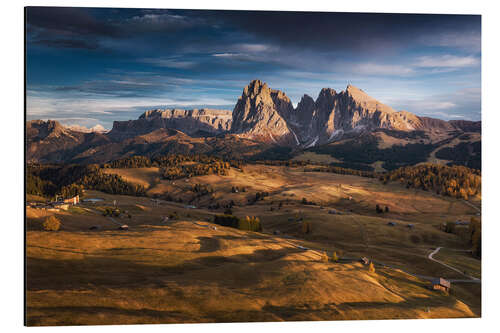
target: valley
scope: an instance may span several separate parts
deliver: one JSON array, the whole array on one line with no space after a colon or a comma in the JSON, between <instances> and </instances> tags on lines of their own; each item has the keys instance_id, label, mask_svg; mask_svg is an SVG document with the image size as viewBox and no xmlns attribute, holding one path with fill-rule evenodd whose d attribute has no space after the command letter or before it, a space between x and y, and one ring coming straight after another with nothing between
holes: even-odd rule
<instances>
[{"instance_id":1,"label":"valley","mask_svg":"<svg viewBox=\"0 0 500 333\"><path fill-rule=\"evenodd\" d=\"M116 195L86 189L82 198L101 198L97 203L84 202L66 211L52 212L36 208L27 208L28 303L30 325L251 321L417 318L470 317L480 316L480 283L454 283L449 294L429 290L429 281L424 277L441 277L458 280L466 278L457 272L426 258L436 247L444 247L435 257L461 269L466 263L469 273L480 277L480 261L469 254L469 248L460 237L438 229L443 222L469 219L478 213L469 204L454 198L439 196L427 191L407 189L396 182L384 185L377 179L321 172L304 172L304 167L295 167L246 164L239 169L231 168L226 176L213 174L173 180L159 179L159 168L104 169L106 173L119 175L129 182L144 186L147 197ZM237 217L258 216L262 225L262 232L245 231L213 224L214 216L228 210L224 206L233 200L231 213ZM60 218L62 228L57 232L44 232L41 225L48 214ZM116 217L102 216L103 208L115 206L126 213ZM191 190L196 183L210 186L213 192L199 196ZM364 256L375 262L375 272L371 272L358 260ZM389 212L380 214L375 211L375 204L389 207ZM269 194L258 201L249 200L262 191ZM304 221L310 223L311 231L305 234L301 228ZM180 202L166 201L159 195L166 193ZM335 253L340 260L325 260L325 253L329 258ZM470 204L480 206L480 200L471 198ZM125 223L129 230L117 230ZM220 208L212 207L218 201Z\"/></svg>"}]
</instances>

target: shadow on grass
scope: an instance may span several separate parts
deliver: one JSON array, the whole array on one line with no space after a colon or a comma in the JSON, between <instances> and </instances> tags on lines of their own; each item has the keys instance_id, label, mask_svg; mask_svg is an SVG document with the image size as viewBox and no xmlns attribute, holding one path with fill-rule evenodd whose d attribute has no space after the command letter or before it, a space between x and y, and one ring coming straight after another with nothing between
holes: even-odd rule
<instances>
[{"instance_id":1,"label":"shadow on grass","mask_svg":"<svg viewBox=\"0 0 500 333\"><path fill-rule=\"evenodd\" d=\"M277 250L261 249L248 254L241 254L230 256L206 256L188 260L176 265L164 265L135 260L122 259L116 256L87 256L82 259L51 259L27 257L27 290L78 290L87 289L91 286L96 287L129 288L135 286L151 286L164 287L167 281L176 281L187 285L191 284L195 285L211 283L226 285L230 276L242 271L251 276L255 276L255 279L245 279L245 285L259 284L258 274L269 262L276 262L276 270L279 270L279 265L287 265L278 261L289 254L301 252L303 250L292 248L286 248ZM205 277L204 271L210 273Z\"/></svg>"},{"instance_id":2,"label":"shadow on grass","mask_svg":"<svg viewBox=\"0 0 500 333\"><path fill-rule=\"evenodd\" d=\"M200 244L200 248L198 252L204 253L209 252L214 252L220 250L221 246L221 241L218 239L214 237L199 237L197 238Z\"/></svg>"},{"instance_id":3,"label":"shadow on grass","mask_svg":"<svg viewBox=\"0 0 500 333\"><path fill-rule=\"evenodd\" d=\"M27 307L28 313L36 311L44 313L42 316L28 316L27 323L28 326L47 326L43 324L47 316L57 316L61 320L55 325L75 325L74 319L75 314L81 315L90 315L97 316L87 324L95 324L96 321L102 320L101 325L105 320L103 317L109 320L108 316L123 316L132 317L132 322L148 323L161 322L195 322L195 320L191 319L184 313L177 311L161 311L149 309L127 309L115 307L91 306L59 306L54 307ZM107 322L110 324L121 324L116 320L115 322ZM63 318L68 317L68 319Z\"/></svg>"}]
</instances>

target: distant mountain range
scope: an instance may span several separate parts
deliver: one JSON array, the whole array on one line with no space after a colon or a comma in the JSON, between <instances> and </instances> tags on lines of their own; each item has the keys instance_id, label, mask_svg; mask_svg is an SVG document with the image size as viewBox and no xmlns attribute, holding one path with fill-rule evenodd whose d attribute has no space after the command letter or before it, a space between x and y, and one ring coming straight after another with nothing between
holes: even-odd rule
<instances>
[{"instance_id":1,"label":"distant mountain range","mask_svg":"<svg viewBox=\"0 0 500 333\"><path fill-rule=\"evenodd\" d=\"M453 147L453 140L466 133L473 133L471 144L480 140L481 121L448 121L418 116L406 111L397 111L369 96L362 90L351 85L339 93L329 88L322 89L316 100L305 94L295 108L284 92L272 89L260 80L254 80L245 87L232 112L228 110L202 109L187 110L171 109L146 111L137 120L115 121L112 130L104 133L101 129L83 130L77 127L66 127L55 121L34 120L27 123L27 160L33 162L73 162L96 163L136 154L181 153L199 153L214 154L236 158L271 158L277 153L281 159L283 151L295 156L303 150L323 151L323 147L351 141L359 142L369 137L376 138L378 149L385 149L387 145L398 146L413 144ZM477 147L470 152L477 159ZM329 155L334 155L332 149L327 149ZM450 159L441 159L449 164ZM468 140L459 140L462 144Z\"/></svg>"}]
</instances>

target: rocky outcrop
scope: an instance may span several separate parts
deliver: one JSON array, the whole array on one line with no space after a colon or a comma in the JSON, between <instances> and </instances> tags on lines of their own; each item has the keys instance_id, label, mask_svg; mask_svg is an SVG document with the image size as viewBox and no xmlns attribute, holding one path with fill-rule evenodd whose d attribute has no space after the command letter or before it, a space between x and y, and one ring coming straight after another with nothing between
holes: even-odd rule
<instances>
[{"instance_id":1,"label":"rocky outcrop","mask_svg":"<svg viewBox=\"0 0 500 333\"><path fill-rule=\"evenodd\" d=\"M26 123L27 145L27 160L42 162L83 161L92 163L105 161L122 156L171 152L188 153L205 153L214 151L234 156L234 148L242 157L248 150L259 151L277 145L302 149L357 137L362 138L364 134L375 131L397 131L396 137L410 137L415 130L423 132L430 141L441 140L459 132L481 132L481 122L461 121L450 121L418 116L406 111L397 111L371 97L359 88L349 85L344 91L338 92L330 88L321 89L316 100L305 94L295 108L283 91L272 89L260 80L254 80L245 87L232 112L227 110L201 109L186 110L174 109L159 109L146 111L137 120L115 121L110 133L74 127L66 127L55 121L34 120ZM273 157L269 152L261 156Z\"/></svg>"},{"instance_id":2,"label":"rocky outcrop","mask_svg":"<svg viewBox=\"0 0 500 333\"><path fill-rule=\"evenodd\" d=\"M142 114L137 120L121 121L115 121L109 135L114 140L121 140L143 134L149 133L158 129L175 129L193 136L206 136L215 135L226 132L230 129L232 120L232 113L228 110L204 109L183 110L181 109L158 109L154 110L149 110Z\"/></svg>"},{"instance_id":3,"label":"rocky outcrop","mask_svg":"<svg viewBox=\"0 0 500 333\"><path fill-rule=\"evenodd\" d=\"M294 110L289 99L283 92L271 89L259 80L255 80L248 85L239 99L233 112L233 124L230 132L243 134L256 139L273 140L278 143L289 144L296 146L309 147L338 140L347 134L359 133L381 128L408 131L423 127L418 117L408 112L402 111L398 112L368 95L362 90L349 84L346 90L339 93L330 88L322 88L315 102L309 95L304 95Z\"/></svg>"},{"instance_id":4,"label":"rocky outcrop","mask_svg":"<svg viewBox=\"0 0 500 333\"><path fill-rule=\"evenodd\" d=\"M254 139L266 142L284 144L291 142L293 135L286 120L293 111L293 106L289 98L282 92L278 90L272 90L266 84L259 80L255 80L245 87L242 94L239 98L233 111L232 118L231 132L247 138Z\"/></svg>"},{"instance_id":5,"label":"rocky outcrop","mask_svg":"<svg viewBox=\"0 0 500 333\"><path fill-rule=\"evenodd\" d=\"M26 136L27 144L26 155L27 161L35 161L42 162L47 161L56 162L60 162L65 160L67 156L67 151L73 149L85 141L85 133L71 130L62 125L58 121L48 120L33 120L26 123Z\"/></svg>"}]
</instances>

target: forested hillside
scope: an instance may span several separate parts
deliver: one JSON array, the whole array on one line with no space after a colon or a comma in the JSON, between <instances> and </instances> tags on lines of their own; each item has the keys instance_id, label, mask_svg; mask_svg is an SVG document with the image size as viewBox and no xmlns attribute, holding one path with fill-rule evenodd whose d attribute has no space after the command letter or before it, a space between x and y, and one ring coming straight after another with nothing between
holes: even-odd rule
<instances>
[{"instance_id":1,"label":"forested hillside","mask_svg":"<svg viewBox=\"0 0 500 333\"><path fill-rule=\"evenodd\" d=\"M385 183L392 181L398 181L403 184L408 188L416 188L435 192L438 194L446 195L467 200L470 197L481 193L481 171L461 166L452 166L452 167L433 164L424 164L422 165L400 168L384 174L380 175L380 179Z\"/></svg>"}]
</instances>

